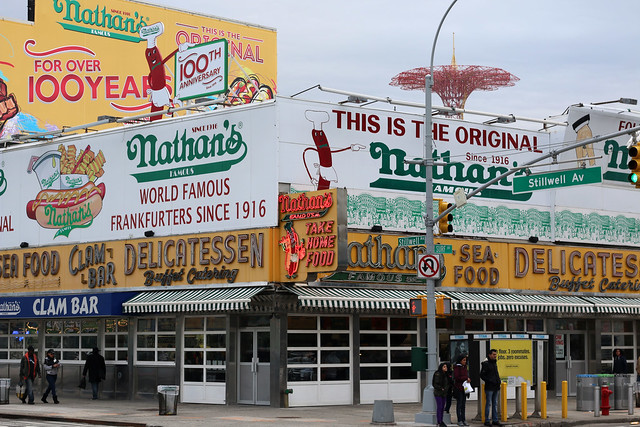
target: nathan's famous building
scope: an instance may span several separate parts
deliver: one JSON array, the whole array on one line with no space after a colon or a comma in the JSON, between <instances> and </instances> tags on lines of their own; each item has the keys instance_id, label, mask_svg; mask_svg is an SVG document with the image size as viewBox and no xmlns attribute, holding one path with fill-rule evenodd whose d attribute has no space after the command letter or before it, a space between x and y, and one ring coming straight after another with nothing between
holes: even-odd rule
<instances>
[{"instance_id":1,"label":"nathan's famous building","mask_svg":"<svg viewBox=\"0 0 640 427\"><path fill-rule=\"evenodd\" d=\"M418 236L424 235L424 168L403 161L422 157L422 115L271 96L261 83L250 81L225 94L230 102L205 111L148 121L112 122L101 131L87 125L77 134L42 139L11 136L61 127L72 113L62 104L47 108L30 96L53 96L37 89L37 80L60 88L60 96L73 96L65 68L85 54L81 49L48 56L49 78L35 55L14 60L29 71L24 77L10 75L0 101L5 108L0 154L0 376L17 379L20 359L27 346L60 351L60 393L83 393L76 386L87 352L97 345L107 360L108 373L100 392L112 398L155 398L157 385L178 384L182 402L285 405L319 405L368 403L386 398L399 402L419 402L425 379L411 368L411 348L425 346L427 333L437 333L439 359L443 362L469 351L474 383L483 344L497 346L507 360L518 360L516 369L504 375L535 383L534 368L543 358L545 379L555 393L565 378L574 393L576 374L608 372L613 347L623 348L631 372L638 355L639 221L633 201L634 188L626 182L628 156L624 136L558 155L558 163L523 170L494 184L454 211L453 232L435 239L443 253L443 275L436 292L452 299L452 315L437 320L437 331L426 331L424 320L409 316L409 299L425 293L425 283L416 277L416 263L425 250ZM434 120L434 195L449 202L458 187L469 192L514 167L527 163L564 144L629 127L639 121L636 114L586 107L570 107L563 130L555 134L448 119ZM149 42L139 30L149 27L160 51L172 52L184 35L171 25L209 18L123 1L119 12L110 12L112 25L145 10L136 39L120 27L108 30L112 37L96 35L90 24L73 21L75 13L42 6L30 31L50 24L52 37L33 39L15 30L11 43L49 54L69 37L96 54L102 73L111 66L109 53L124 48L140 51L141 61L129 63L136 73L114 70L128 95L119 101L98 100L73 123L90 123L99 115L133 115L153 109L134 82L151 85L144 53ZM232 34L245 31L263 43L229 67L229 88L236 79L233 67L242 66L275 83L275 31L233 22L222 22ZM111 93L90 89L108 81L85 64L83 97ZM67 2L80 10L103 10L94 2ZM28 24L1 20L0 34ZM580 184L586 173L598 175L597 184ZM589 172L560 171L561 161ZM0 69L6 77L11 67L1 64ZM189 41L208 42L189 33Z\"/></svg>"}]
</instances>

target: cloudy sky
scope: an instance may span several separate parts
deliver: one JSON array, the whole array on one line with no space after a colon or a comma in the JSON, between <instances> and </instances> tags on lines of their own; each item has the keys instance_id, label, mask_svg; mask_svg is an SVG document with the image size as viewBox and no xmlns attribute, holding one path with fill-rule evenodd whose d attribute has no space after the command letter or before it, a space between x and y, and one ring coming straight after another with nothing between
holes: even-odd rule
<instances>
[{"instance_id":1,"label":"cloudy sky","mask_svg":"<svg viewBox=\"0 0 640 427\"><path fill-rule=\"evenodd\" d=\"M468 109L540 118L561 113L571 104L606 101L623 97L640 98L640 2L636 0L547 0L525 1L503 0L458 0L444 22L436 48L434 65L450 64L452 55L452 39L455 32L455 53L458 64L499 67L521 78L515 86L487 92L474 92L465 104ZM279 94L288 96L317 84L332 88L401 100L424 102L424 93L405 91L388 84L397 73L419 66L428 66L434 37L439 22L451 2L446 0L325 0L321 2L302 0L244 0L238 3L206 0L180 0L180 8L275 28L278 32L278 72ZM175 0L149 0L154 4L175 5ZM442 105L441 99L434 95L434 104Z\"/></svg>"}]
</instances>

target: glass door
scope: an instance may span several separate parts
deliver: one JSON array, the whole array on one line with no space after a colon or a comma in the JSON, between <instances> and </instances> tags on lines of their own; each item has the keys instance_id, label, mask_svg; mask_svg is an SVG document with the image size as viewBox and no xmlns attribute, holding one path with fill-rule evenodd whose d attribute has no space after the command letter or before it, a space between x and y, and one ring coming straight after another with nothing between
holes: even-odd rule
<instances>
[{"instance_id":1,"label":"glass door","mask_svg":"<svg viewBox=\"0 0 640 427\"><path fill-rule=\"evenodd\" d=\"M587 369L586 352L586 333L580 332L571 332L573 333L555 334L556 367L556 395L560 396L562 392L562 381L567 381L568 385L568 392L569 396L576 396L576 390L577 375L585 374Z\"/></svg>"},{"instance_id":2,"label":"glass door","mask_svg":"<svg viewBox=\"0 0 640 427\"><path fill-rule=\"evenodd\" d=\"M270 405L270 333L268 329L266 330L241 330L239 336L239 352L240 356L239 371L239 379L238 402L246 404Z\"/></svg>"}]
</instances>

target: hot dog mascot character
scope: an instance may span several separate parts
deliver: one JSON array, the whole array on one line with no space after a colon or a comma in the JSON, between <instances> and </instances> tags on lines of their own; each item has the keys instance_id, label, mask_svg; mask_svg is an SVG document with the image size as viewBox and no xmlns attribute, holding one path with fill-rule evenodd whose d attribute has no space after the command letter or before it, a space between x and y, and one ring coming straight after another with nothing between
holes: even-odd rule
<instances>
[{"instance_id":1,"label":"hot dog mascot character","mask_svg":"<svg viewBox=\"0 0 640 427\"><path fill-rule=\"evenodd\" d=\"M172 100L167 85L167 81L164 64L178 52L186 50L192 44L186 43L180 44L178 49L175 50L164 59L156 45L156 39L164 33L164 27L162 22L160 22L141 28L139 31L140 38L147 40L147 47L145 51L145 57L148 64L149 70L148 80L150 88L147 92L150 96L151 106L151 112L162 111L165 106L172 106ZM150 121L155 121L161 119L162 115L154 115L150 117Z\"/></svg>"}]
</instances>

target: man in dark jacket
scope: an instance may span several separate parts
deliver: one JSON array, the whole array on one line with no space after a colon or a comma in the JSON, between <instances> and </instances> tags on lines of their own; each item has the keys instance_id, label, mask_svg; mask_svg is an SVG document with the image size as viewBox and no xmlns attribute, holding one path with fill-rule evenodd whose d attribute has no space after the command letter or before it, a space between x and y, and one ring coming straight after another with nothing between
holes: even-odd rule
<instances>
[{"instance_id":1,"label":"man in dark jacket","mask_svg":"<svg viewBox=\"0 0 640 427\"><path fill-rule=\"evenodd\" d=\"M93 400L98 399L98 387L100 382L106 378L106 367L104 358L99 354L100 350L96 347L94 347L92 353L88 355L83 371L83 377L85 377L88 371L89 375L88 379L92 386Z\"/></svg>"},{"instance_id":2,"label":"man in dark jacket","mask_svg":"<svg viewBox=\"0 0 640 427\"><path fill-rule=\"evenodd\" d=\"M613 352L613 363L612 374L627 374L627 363L626 359L622 353L622 349L616 348Z\"/></svg>"},{"instance_id":3,"label":"man in dark jacket","mask_svg":"<svg viewBox=\"0 0 640 427\"><path fill-rule=\"evenodd\" d=\"M20 383L24 382L26 386L26 391L21 400L23 404L26 403L27 396L29 400L27 404L34 404L33 382L36 378L41 376L40 372L40 368L36 354L35 354L33 346L30 345L21 361L20 368Z\"/></svg>"},{"instance_id":4,"label":"man in dark jacket","mask_svg":"<svg viewBox=\"0 0 640 427\"><path fill-rule=\"evenodd\" d=\"M497 400L500 389L501 380L499 374L497 364L497 349L490 349L485 360L481 364L480 378L485 382L485 426L496 425L500 426L501 424L498 419ZM491 406L492 417L492 421L489 420L490 408Z\"/></svg>"}]
</instances>

